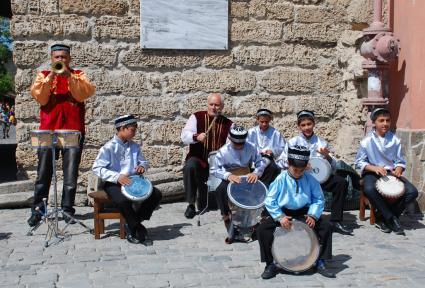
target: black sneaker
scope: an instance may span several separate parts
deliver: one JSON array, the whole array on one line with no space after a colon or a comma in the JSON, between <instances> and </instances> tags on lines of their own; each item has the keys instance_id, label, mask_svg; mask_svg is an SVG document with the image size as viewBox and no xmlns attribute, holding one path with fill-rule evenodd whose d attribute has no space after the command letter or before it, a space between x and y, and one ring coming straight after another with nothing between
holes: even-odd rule
<instances>
[{"instance_id":1,"label":"black sneaker","mask_svg":"<svg viewBox=\"0 0 425 288\"><path fill-rule=\"evenodd\" d=\"M319 260L316 266L316 272L327 278L336 278L336 277L335 273L332 272L327 269L325 264L323 260Z\"/></svg>"},{"instance_id":2,"label":"black sneaker","mask_svg":"<svg viewBox=\"0 0 425 288\"><path fill-rule=\"evenodd\" d=\"M36 212L37 213L32 213L32 214L28 220L27 221L27 222L30 227L34 227L35 226L40 222L42 218L41 214Z\"/></svg>"},{"instance_id":3,"label":"black sneaker","mask_svg":"<svg viewBox=\"0 0 425 288\"><path fill-rule=\"evenodd\" d=\"M343 235L352 235L352 231L353 230L349 229L341 223L336 221L334 222L331 221L331 223L333 227L333 231Z\"/></svg>"},{"instance_id":4,"label":"black sneaker","mask_svg":"<svg viewBox=\"0 0 425 288\"><path fill-rule=\"evenodd\" d=\"M134 244L140 244L140 242L138 238L137 237L130 234L127 234L126 238L129 243Z\"/></svg>"},{"instance_id":5,"label":"black sneaker","mask_svg":"<svg viewBox=\"0 0 425 288\"><path fill-rule=\"evenodd\" d=\"M184 214L187 219L193 219L196 215L196 210L194 205L193 204L189 204L187 207L187 208Z\"/></svg>"},{"instance_id":6,"label":"black sneaker","mask_svg":"<svg viewBox=\"0 0 425 288\"><path fill-rule=\"evenodd\" d=\"M375 223L375 226L383 232L386 233L390 233L391 231L390 227L389 229L388 227L384 221L380 221Z\"/></svg>"},{"instance_id":7,"label":"black sneaker","mask_svg":"<svg viewBox=\"0 0 425 288\"><path fill-rule=\"evenodd\" d=\"M67 214L63 214L63 220L68 224L72 224L70 225L77 223L73 217L74 217L74 214L72 214L68 212L69 216Z\"/></svg>"},{"instance_id":8,"label":"black sneaker","mask_svg":"<svg viewBox=\"0 0 425 288\"><path fill-rule=\"evenodd\" d=\"M391 223L390 227L393 232L398 235L405 235L403 228L401 227L401 223L400 223L398 218L394 216L391 220Z\"/></svg>"},{"instance_id":9,"label":"black sneaker","mask_svg":"<svg viewBox=\"0 0 425 288\"><path fill-rule=\"evenodd\" d=\"M272 263L266 266L264 271L261 275L261 278L264 279L269 279L274 278L277 274L277 269L274 263Z\"/></svg>"}]
</instances>

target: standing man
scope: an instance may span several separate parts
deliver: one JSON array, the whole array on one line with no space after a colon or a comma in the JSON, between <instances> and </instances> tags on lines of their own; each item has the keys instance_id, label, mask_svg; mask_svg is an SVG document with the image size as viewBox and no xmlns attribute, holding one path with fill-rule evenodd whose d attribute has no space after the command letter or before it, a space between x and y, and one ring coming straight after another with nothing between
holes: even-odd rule
<instances>
[{"instance_id":1,"label":"standing man","mask_svg":"<svg viewBox=\"0 0 425 288\"><path fill-rule=\"evenodd\" d=\"M64 148L56 151L62 154L63 168L63 189L61 205L62 209L71 216L75 214L74 203L77 185L78 170L82 153L85 131L84 121L85 113L85 108L84 101L94 94L95 90L95 86L91 84L83 71L71 69L69 65L71 60L70 51L70 47L63 44L56 44L51 47L51 63L62 62L64 67L63 71L60 75L54 71L41 71L37 76L31 88L31 95L40 105L40 130L56 130L60 129L73 130L78 130L81 134L81 136L78 148ZM42 148L38 150L38 159L37 176L34 191L34 201L32 209L32 214L28 221L29 226L35 226L41 219L41 213L36 211L36 207L43 209L43 198L47 198L52 178L53 167L52 166L52 152L50 148ZM71 218L64 214L64 221L71 224L75 222Z\"/></svg>"},{"instance_id":2,"label":"standing man","mask_svg":"<svg viewBox=\"0 0 425 288\"><path fill-rule=\"evenodd\" d=\"M189 145L189 150L183 170L184 187L188 204L185 214L185 218L192 219L196 214L195 203L197 199L198 192L198 209L201 210L205 204L199 199L206 199L207 195L207 187L206 183L209 173L208 158L210 152L215 151L225 144L230 128L232 121L220 114L224 106L224 102L220 93L211 93L207 99L207 111L200 111L196 112L190 116L181 134L181 138L184 144Z\"/></svg>"}]
</instances>

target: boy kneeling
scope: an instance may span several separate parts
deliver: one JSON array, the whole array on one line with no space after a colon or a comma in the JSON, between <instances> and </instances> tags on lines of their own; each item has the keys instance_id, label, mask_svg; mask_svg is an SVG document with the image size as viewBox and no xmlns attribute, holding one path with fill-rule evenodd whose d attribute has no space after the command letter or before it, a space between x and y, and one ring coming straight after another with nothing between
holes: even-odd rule
<instances>
[{"instance_id":1,"label":"boy kneeling","mask_svg":"<svg viewBox=\"0 0 425 288\"><path fill-rule=\"evenodd\" d=\"M271 249L274 238L273 234L275 229L280 226L285 229L290 229L292 224L292 218L305 221L307 225L315 231L318 236L321 245L319 259L316 264L317 272L326 277L333 278L336 276L325 267L325 260L331 259L332 255L332 230L329 222L325 221L320 218L324 208L324 196L319 183L315 178L308 173L304 173L309 160L310 152L306 147L302 146L288 147L288 170L283 171L270 185L268 194L265 201L265 205L268 215L257 229L257 236L260 248L261 261L266 263L265 269L261 276L264 279L269 279L274 277L278 272L272 254Z\"/></svg>"},{"instance_id":2,"label":"boy kneeling","mask_svg":"<svg viewBox=\"0 0 425 288\"><path fill-rule=\"evenodd\" d=\"M127 240L131 243L136 244L140 243L147 246L152 245L152 241L148 237L147 229L139 222L145 220L149 220L154 210L158 205L162 197L161 192L154 187L151 196L139 205L133 205L132 201L125 197L121 190L122 185L130 185L131 183L129 176L146 172L149 167L149 163L145 158L141 150L139 145L132 141L136 133L137 127L137 120L131 115L125 115L115 119L115 126L117 131L116 135L101 148L92 168L93 172L105 182L104 190L111 197L113 202L117 205L118 209L125 219L130 232L127 236Z\"/></svg>"}]
</instances>

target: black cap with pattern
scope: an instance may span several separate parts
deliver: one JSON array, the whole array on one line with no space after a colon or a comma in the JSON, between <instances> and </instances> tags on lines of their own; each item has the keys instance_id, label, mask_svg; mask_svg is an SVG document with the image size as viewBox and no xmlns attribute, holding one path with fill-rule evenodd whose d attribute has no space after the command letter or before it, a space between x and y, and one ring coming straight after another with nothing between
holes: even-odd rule
<instances>
[{"instance_id":1,"label":"black cap with pattern","mask_svg":"<svg viewBox=\"0 0 425 288\"><path fill-rule=\"evenodd\" d=\"M124 115L119 117L114 120L114 124L116 128L122 127L122 126L130 124L137 123L137 119L132 115Z\"/></svg>"},{"instance_id":2,"label":"black cap with pattern","mask_svg":"<svg viewBox=\"0 0 425 288\"><path fill-rule=\"evenodd\" d=\"M248 133L246 129L242 126L241 126L234 124L233 124L230 129L228 137L230 141L234 142L235 143L243 143L245 142L248 135Z\"/></svg>"},{"instance_id":3,"label":"black cap with pattern","mask_svg":"<svg viewBox=\"0 0 425 288\"><path fill-rule=\"evenodd\" d=\"M310 157L310 153L309 149L306 148L308 147L297 145L293 145L295 146L288 147L288 160L292 159L293 160L303 161L308 162Z\"/></svg>"}]
</instances>

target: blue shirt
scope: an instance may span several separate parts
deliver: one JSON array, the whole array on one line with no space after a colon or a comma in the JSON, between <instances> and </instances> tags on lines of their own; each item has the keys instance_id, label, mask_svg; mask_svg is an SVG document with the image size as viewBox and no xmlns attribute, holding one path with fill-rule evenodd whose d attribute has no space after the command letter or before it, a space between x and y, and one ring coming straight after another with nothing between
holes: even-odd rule
<instances>
[{"instance_id":1,"label":"blue shirt","mask_svg":"<svg viewBox=\"0 0 425 288\"><path fill-rule=\"evenodd\" d=\"M304 173L299 179L292 178L286 169L270 184L268 193L265 200L265 206L272 218L277 221L285 215L281 209L284 208L293 210L300 209L306 206L309 206L308 215L313 216L316 220L319 219L324 209L324 204L325 202L323 193L319 182L312 176L308 173Z\"/></svg>"},{"instance_id":2,"label":"blue shirt","mask_svg":"<svg viewBox=\"0 0 425 288\"><path fill-rule=\"evenodd\" d=\"M391 132L387 132L384 137L380 137L374 129L368 133L366 137L361 140L359 149L357 153L355 162L356 168L360 170L363 174L364 169L367 165L380 166L384 167L387 170L392 170L398 166L405 169L406 165L406 162L403 156L400 139Z\"/></svg>"},{"instance_id":3,"label":"blue shirt","mask_svg":"<svg viewBox=\"0 0 425 288\"><path fill-rule=\"evenodd\" d=\"M149 167L149 163L145 158L141 150L139 145L132 141L123 142L120 138L115 135L112 139L105 144L100 150L94 162L92 169L95 175L96 175L105 181L116 183L120 175L120 174L131 175L136 174L136 166L143 166L146 171Z\"/></svg>"},{"instance_id":4,"label":"blue shirt","mask_svg":"<svg viewBox=\"0 0 425 288\"><path fill-rule=\"evenodd\" d=\"M268 127L267 131L262 131L258 125L248 130L248 134L247 141L254 145L260 153L264 151L269 149L273 151L274 158L278 158L285 148L286 142L284 138L278 130L273 127Z\"/></svg>"},{"instance_id":5,"label":"blue shirt","mask_svg":"<svg viewBox=\"0 0 425 288\"><path fill-rule=\"evenodd\" d=\"M216 177L220 179L225 180L231 175L231 171L238 168L247 167L251 168L253 164L255 168L253 172L254 173L261 177L263 173L265 168L265 164L257 149L251 144L246 141L242 149L237 149L233 148L232 143L227 143L219 149L215 159L217 168L211 172Z\"/></svg>"}]
</instances>

